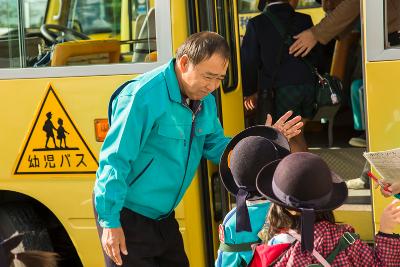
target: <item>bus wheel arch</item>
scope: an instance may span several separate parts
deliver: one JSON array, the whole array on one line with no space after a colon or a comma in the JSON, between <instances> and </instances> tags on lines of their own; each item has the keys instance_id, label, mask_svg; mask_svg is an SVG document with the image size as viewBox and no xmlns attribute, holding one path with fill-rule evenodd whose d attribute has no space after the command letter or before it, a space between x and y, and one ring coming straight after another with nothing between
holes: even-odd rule
<instances>
[{"instance_id":1,"label":"bus wheel arch","mask_svg":"<svg viewBox=\"0 0 400 267\"><path fill-rule=\"evenodd\" d=\"M19 251L28 250L35 250L54 251L60 255L60 262L59 266L83 266L69 235L54 213L39 201L27 195L13 191L1 190L0 195L0 240L8 237L17 231L25 233L22 244L18 248Z\"/></svg>"}]
</instances>

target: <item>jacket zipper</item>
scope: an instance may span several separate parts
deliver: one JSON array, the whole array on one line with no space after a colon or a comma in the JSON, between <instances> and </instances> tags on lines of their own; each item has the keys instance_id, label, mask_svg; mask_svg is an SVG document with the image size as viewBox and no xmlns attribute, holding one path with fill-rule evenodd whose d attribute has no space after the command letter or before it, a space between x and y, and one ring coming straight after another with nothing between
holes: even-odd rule
<instances>
[{"instance_id":1,"label":"jacket zipper","mask_svg":"<svg viewBox=\"0 0 400 267\"><path fill-rule=\"evenodd\" d=\"M181 185L179 189L178 193L174 202L173 207L170 211L164 218L169 216L173 211L182 189L185 179L186 175L191 152L191 148L194 135L195 127L195 119L197 114L201 109L202 103L201 105L201 101L194 113L188 106L182 104L183 106L191 111L192 115L192 122L190 136L189 143L187 160L186 161L185 170Z\"/></svg>"}]
</instances>

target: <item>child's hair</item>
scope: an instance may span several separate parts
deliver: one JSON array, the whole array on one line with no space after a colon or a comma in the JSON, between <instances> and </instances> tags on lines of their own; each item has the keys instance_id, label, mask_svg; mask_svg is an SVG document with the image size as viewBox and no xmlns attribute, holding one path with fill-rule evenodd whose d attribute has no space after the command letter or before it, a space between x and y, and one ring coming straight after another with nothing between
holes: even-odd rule
<instances>
[{"instance_id":1,"label":"child's hair","mask_svg":"<svg viewBox=\"0 0 400 267\"><path fill-rule=\"evenodd\" d=\"M296 215L291 214L288 209L272 202L267 218L267 223L268 227L267 236L267 240L269 240L277 234L279 234L284 229L290 229L294 230L300 234L300 226L301 228L300 219L300 214ZM334 215L332 211L326 211L324 212L315 212L315 222L326 221L333 223L336 223Z\"/></svg>"}]
</instances>

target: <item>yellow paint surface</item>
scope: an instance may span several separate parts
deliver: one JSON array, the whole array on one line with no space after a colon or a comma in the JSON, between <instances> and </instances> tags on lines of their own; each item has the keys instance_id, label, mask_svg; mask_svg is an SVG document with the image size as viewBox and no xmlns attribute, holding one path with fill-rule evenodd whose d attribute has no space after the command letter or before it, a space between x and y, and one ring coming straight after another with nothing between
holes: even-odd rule
<instances>
[{"instance_id":1,"label":"yellow paint surface","mask_svg":"<svg viewBox=\"0 0 400 267\"><path fill-rule=\"evenodd\" d=\"M367 106L368 116L367 114L369 147L370 151L378 151L391 149L400 147L400 90L398 90L398 85L400 65L400 61L384 61L380 62L367 62L365 67L366 71L366 78ZM376 232L379 229L380 217L385 206L393 200L393 198L384 198L381 194L379 190L373 190L373 209L375 228ZM400 233L400 227L398 227L395 232Z\"/></svg>"}]
</instances>

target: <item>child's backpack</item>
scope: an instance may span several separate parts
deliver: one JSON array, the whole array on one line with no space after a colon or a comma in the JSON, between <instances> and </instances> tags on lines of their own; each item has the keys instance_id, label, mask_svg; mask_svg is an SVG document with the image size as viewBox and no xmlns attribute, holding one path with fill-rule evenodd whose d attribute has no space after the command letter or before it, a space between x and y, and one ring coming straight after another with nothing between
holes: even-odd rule
<instances>
[{"instance_id":1,"label":"child's backpack","mask_svg":"<svg viewBox=\"0 0 400 267\"><path fill-rule=\"evenodd\" d=\"M264 267L271 266L277 262L291 246L294 243L284 243L282 244L271 245L265 244L261 244L255 247L253 258L248 266L249 267Z\"/></svg>"},{"instance_id":2,"label":"child's backpack","mask_svg":"<svg viewBox=\"0 0 400 267\"><path fill-rule=\"evenodd\" d=\"M285 253L292 245L296 243L296 241L292 243L287 243L274 245L270 246L271 245L263 244L259 245L255 248L253 258L248 267L266 267L273 266ZM344 250L350 246L358 239L359 239L359 235L354 233L349 232L345 232L339 240L334 250L325 258L320 255L314 248L312 254L317 260L321 264L311 264L307 267L330 267L333 262L335 258L340 252ZM297 241L300 241L300 236L293 231L289 231L289 234L293 236Z\"/></svg>"}]
</instances>

